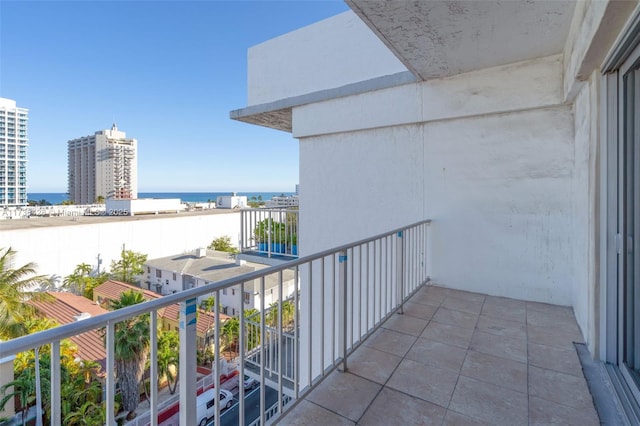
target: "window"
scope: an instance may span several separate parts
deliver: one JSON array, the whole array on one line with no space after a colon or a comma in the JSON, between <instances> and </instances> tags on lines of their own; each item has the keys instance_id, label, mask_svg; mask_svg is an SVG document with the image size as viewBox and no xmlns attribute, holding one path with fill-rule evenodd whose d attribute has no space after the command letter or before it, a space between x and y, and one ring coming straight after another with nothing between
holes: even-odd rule
<instances>
[{"instance_id":1,"label":"window","mask_svg":"<svg viewBox=\"0 0 640 426\"><path fill-rule=\"evenodd\" d=\"M156 269L156 277L158 278L162 278L162 271L160 269Z\"/></svg>"},{"instance_id":2,"label":"window","mask_svg":"<svg viewBox=\"0 0 640 426\"><path fill-rule=\"evenodd\" d=\"M176 281L177 277L177 276L176 272L173 272L173 280Z\"/></svg>"},{"instance_id":3,"label":"window","mask_svg":"<svg viewBox=\"0 0 640 426\"><path fill-rule=\"evenodd\" d=\"M244 302L245 304L249 304L250 302L250 296L251 296L249 292L244 292L243 299L244 297Z\"/></svg>"},{"instance_id":4,"label":"window","mask_svg":"<svg viewBox=\"0 0 640 426\"><path fill-rule=\"evenodd\" d=\"M150 273L150 268L151 267L147 266L147 273Z\"/></svg>"},{"instance_id":5,"label":"window","mask_svg":"<svg viewBox=\"0 0 640 426\"><path fill-rule=\"evenodd\" d=\"M169 285L169 281L170 280L166 279L166 285Z\"/></svg>"},{"instance_id":6,"label":"window","mask_svg":"<svg viewBox=\"0 0 640 426\"><path fill-rule=\"evenodd\" d=\"M231 289L232 292L232 296L235 295L235 289Z\"/></svg>"},{"instance_id":7,"label":"window","mask_svg":"<svg viewBox=\"0 0 640 426\"><path fill-rule=\"evenodd\" d=\"M223 296L224 295L227 295L227 290L225 287L222 291Z\"/></svg>"}]
</instances>

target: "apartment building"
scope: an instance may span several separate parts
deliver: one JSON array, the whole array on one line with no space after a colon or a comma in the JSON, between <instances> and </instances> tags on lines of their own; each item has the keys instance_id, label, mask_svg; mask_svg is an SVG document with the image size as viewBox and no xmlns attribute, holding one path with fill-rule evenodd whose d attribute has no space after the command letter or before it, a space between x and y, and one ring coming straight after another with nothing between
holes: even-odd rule
<instances>
[{"instance_id":1,"label":"apartment building","mask_svg":"<svg viewBox=\"0 0 640 426\"><path fill-rule=\"evenodd\" d=\"M110 199L128 199L137 198L137 139L127 138L125 131L120 131L114 123L111 129L97 131L94 135L68 140L68 189L70 200L77 204L89 204L95 202L97 198Z\"/></svg>"},{"instance_id":2,"label":"apartment building","mask_svg":"<svg viewBox=\"0 0 640 426\"><path fill-rule=\"evenodd\" d=\"M28 109L17 107L16 101L0 97L0 207L22 206L27 204L27 181L26 177L28 132Z\"/></svg>"}]
</instances>

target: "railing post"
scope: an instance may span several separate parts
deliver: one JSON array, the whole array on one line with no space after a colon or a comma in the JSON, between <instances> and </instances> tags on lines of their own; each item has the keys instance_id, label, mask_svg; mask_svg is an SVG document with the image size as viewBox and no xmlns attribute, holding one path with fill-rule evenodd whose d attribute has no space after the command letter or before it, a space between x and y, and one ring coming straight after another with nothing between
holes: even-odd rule
<instances>
[{"instance_id":1,"label":"railing post","mask_svg":"<svg viewBox=\"0 0 640 426\"><path fill-rule=\"evenodd\" d=\"M180 310L179 333L180 344L179 351L179 382L180 402L179 419L180 425L196 425L196 356L195 352L196 348L196 298L192 298L184 301L180 302ZM219 299L215 299L217 304Z\"/></svg>"},{"instance_id":2,"label":"railing post","mask_svg":"<svg viewBox=\"0 0 640 426\"><path fill-rule=\"evenodd\" d=\"M109 426L115 425L115 353L115 325L111 320L107 325L106 332L106 365L107 363L106 371L107 375L106 380L106 424Z\"/></svg>"},{"instance_id":3,"label":"railing post","mask_svg":"<svg viewBox=\"0 0 640 426\"><path fill-rule=\"evenodd\" d=\"M150 357L150 387L151 393L150 398L151 402L150 407L151 426L158 426L158 369L157 354L158 350L157 339L157 311L152 311L150 318L150 344L151 348Z\"/></svg>"},{"instance_id":4,"label":"railing post","mask_svg":"<svg viewBox=\"0 0 640 426\"><path fill-rule=\"evenodd\" d=\"M399 231L397 234L397 250L396 248L397 257L396 261L397 265L396 269L397 271L397 286L398 292L399 310L399 314L404 314L403 306L404 304L404 250L403 231Z\"/></svg>"},{"instance_id":5,"label":"railing post","mask_svg":"<svg viewBox=\"0 0 640 426\"><path fill-rule=\"evenodd\" d=\"M342 356L343 366L342 371L346 372L348 368L347 365L347 262L348 258L346 249L339 252L339 284L338 288L342 290L341 299L339 305L339 316L338 332L339 334L338 339L340 347L339 351Z\"/></svg>"},{"instance_id":6,"label":"railing post","mask_svg":"<svg viewBox=\"0 0 640 426\"><path fill-rule=\"evenodd\" d=\"M59 340L52 342L51 349L51 364L50 368L51 376L51 425L57 426L61 425L61 384L60 341Z\"/></svg>"}]
</instances>

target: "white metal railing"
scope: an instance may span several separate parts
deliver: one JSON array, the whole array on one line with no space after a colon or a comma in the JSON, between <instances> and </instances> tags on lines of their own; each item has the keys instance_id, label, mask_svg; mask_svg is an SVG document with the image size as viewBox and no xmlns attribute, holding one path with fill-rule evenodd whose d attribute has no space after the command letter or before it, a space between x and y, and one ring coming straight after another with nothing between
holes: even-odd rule
<instances>
[{"instance_id":1,"label":"white metal railing","mask_svg":"<svg viewBox=\"0 0 640 426\"><path fill-rule=\"evenodd\" d=\"M180 303L179 420L181 425L193 425L199 422L196 418L196 346L195 313L197 297L213 295L219 301L221 291L233 286L239 286L238 299L242 307L245 288L259 288L262 314L246 320L244 315L239 315L238 356L239 386L237 424L269 424L276 420L332 371L339 367L347 369L349 355L391 315L402 310L403 303L429 279L429 239L430 221L427 220L373 237L233 278L187 290L83 320L5 342L0 342L0 359L46 345L51 343L50 410L51 425L61 425L61 389L60 348L62 340L91 330L102 329L106 331L106 365L105 392L107 425L115 425L114 403L116 387L114 341L116 323L150 312L151 347L150 360L157 360L157 310L176 303ZM245 418L245 392L241 382L246 372L260 380L259 407L253 418ZM156 426L162 409L168 403L159 397L157 364L151 361L149 423ZM215 317L214 343L218 349L222 347L221 334L222 325L220 307L218 303L213 309ZM216 349L212 380L219 401L221 353ZM285 273L294 275L298 287L289 302L284 297ZM265 282L276 278L279 285L272 289L276 303L265 307ZM275 405L267 401L267 391L278 396ZM220 407L216 405L215 418L220 419Z\"/></svg>"},{"instance_id":2,"label":"white metal railing","mask_svg":"<svg viewBox=\"0 0 640 426\"><path fill-rule=\"evenodd\" d=\"M241 209L241 233L240 244L242 252L255 252L269 256L298 256L298 223L299 213L297 209L285 208L265 209Z\"/></svg>"}]
</instances>

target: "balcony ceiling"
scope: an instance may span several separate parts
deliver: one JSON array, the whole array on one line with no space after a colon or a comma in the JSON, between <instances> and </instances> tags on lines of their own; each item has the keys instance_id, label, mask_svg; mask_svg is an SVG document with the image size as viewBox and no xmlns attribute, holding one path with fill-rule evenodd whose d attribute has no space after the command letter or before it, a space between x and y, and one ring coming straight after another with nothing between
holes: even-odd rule
<instances>
[{"instance_id":1,"label":"balcony ceiling","mask_svg":"<svg viewBox=\"0 0 640 426\"><path fill-rule=\"evenodd\" d=\"M575 5L573 0L534 1L530 0L516 1L489 0L485 1L388 1L381 0L345 0L351 8L377 35L394 53L416 77L422 80L444 77L479 69L561 53L568 35Z\"/></svg>"}]
</instances>

